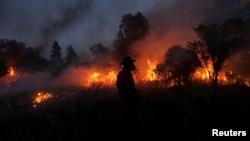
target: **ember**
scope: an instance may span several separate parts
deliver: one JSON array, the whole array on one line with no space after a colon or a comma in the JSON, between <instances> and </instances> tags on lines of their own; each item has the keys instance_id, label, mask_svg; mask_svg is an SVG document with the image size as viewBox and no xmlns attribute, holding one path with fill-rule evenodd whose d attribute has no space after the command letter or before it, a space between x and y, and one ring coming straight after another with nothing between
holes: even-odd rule
<instances>
[{"instance_id":1,"label":"ember","mask_svg":"<svg viewBox=\"0 0 250 141\"><path fill-rule=\"evenodd\" d=\"M36 105L51 98L53 98L52 94L48 92L45 92L39 91L36 95L35 99L33 101L33 106L34 108L38 106Z\"/></svg>"},{"instance_id":2,"label":"ember","mask_svg":"<svg viewBox=\"0 0 250 141\"><path fill-rule=\"evenodd\" d=\"M8 68L8 72L7 75L2 78L1 79L0 85L2 85L6 87L6 91L8 88L9 87L20 78L21 75L20 72L17 71L15 67L11 66Z\"/></svg>"},{"instance_id":3,"label":"ember","mask_svg":"<svg viewBox=\"0 0 250 141\"><path fill-rule=\"evenodd\" d=\"M10 76L14 76L15 75L15 71L14 67L11 66L9 69L9 74Z\"/></svg>"}]
</instances>

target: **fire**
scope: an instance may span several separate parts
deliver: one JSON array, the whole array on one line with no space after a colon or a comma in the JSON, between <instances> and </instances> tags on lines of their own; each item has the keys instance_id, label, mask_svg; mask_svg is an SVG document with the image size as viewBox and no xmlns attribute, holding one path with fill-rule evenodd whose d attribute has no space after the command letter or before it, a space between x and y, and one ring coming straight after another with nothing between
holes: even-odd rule
<instances>
[{"instance_id":1,"label":"fire","mask_svg":"<svg viewBox=\"0 0 250 141\"><path fill-rule=\"evenodd\" d=\"M246 86L250 87L250 81L246 80L245 83Z\"/></svg>"},{"instance_id":2,"label":"fire","mask_svg":"<svg viewBox=\"0 0 250 141\"><path fill-rule=\"evenodd\" d=\"M108 70L110 71L105 71L105 70L101 72L102 71L94 71L87 76L86 80L83 85L85 86L83 87L90 87L94 84L101 84L107 86L109 86L114 85L116 80L118 71L117 71L110 69ZM147 70L146 68L144 76L139 79L135 76L135 81L141 81L139 80L146 81L153 81L158 79L157 75L155 71L156 66L158 63L157 61L153 61L149 59L147 59L143 62L146 64L147 64Z\"/></svg>"},{"instance_id":3,"label":"fire","mask_svg":"<svg viewBox=\"0 0 250 141\"><path fill-rule=\"evenodd\" d=\"M214 78L213 73L213 67L211 62L208 63L206 69L205 67L199 68L195 71L194 75L194 79L202 80L203 81L208 82L212 79L210 78ZM228 84L229 83L225 71L221 71L220 73L219 71L218 78L218 82L225 84ZM232 71L229 72L232 74Z\"/></svg>"},{"instance_id":4,"label":"fire","mask_svg":"<svg viewBox=\"0 0 250 141\"><path fill-rule=\"evenodd\" d=\"M84 87L90 87L94 84L102 84L106 86L109 86L114 84L116 79L116 72L113 70L106 72L101 73L103 72L95 72L91 73L87 79L84 84Z\"/></svg>"},{"instance_id":5,"label":"fire","mask_svg":"<svg viewBox=\"0 0 250 141\"><path fill-rule=\"evenodd\" d=\"M106 74L107 78L110 82L114 82L116 79L116 75L115 71L110 71L107 75Z\"/></svg>"},{"instance_id":6,"label":"fire","mask_svg":"<svg viewBox=\"0 0 250 141\"><path fill-rule=\"evenodd\" d=\"M209 72L210 73L207 69L203 68L200 68L196 70L194 74L194 79L200 79L204 81L208 81L210 78L209 74L210 76Z\"/></svg>"},{"instance_id":7,"label":"fire","mask_svg":"<svg viewBox=\"0 0 250 141\"><path fill-rule=\"evenodd\" d=\"M196 79L200 79L204 81L209 81L210 79L211 74L213 71L213 67L211 62L210 61L207 65L207 67L198 68L195 72L194 74L194 78Z\"/></svg>"},{"instance_id":8,"label":"fire","mask_svg":"<svg viewBox=\"0 0 250 141\"><path fill-rule=\"evenodd\" d=\"M152 61L148 59L147 60L148 67L146 76L145 80L150 81L158 80L157 79L157 75L154 70L155 70L156 66L158 62L156 61Z\"/></svg>"},{"instance_id":9,"label":"fire","mask_svg":"<svg viewBox=\"0 0 250 141\"><path fill-rule=\"evenodd\" d=\"M36 94L35 100L34 98L33 102L33 106L34 108L38 106L36 105L51 98L53 98L52 93L40 91Z\"/></svg>"},{"instance_id":10,"label":"fire","mask_svg":"<svg viewBox=\"0 0 250 141\"><path fill-rule=\"evenodd\" d=\"M96 72L95 72L90 76L95 80L99 79L98 78L99 75L100 77L100 73Z\"/></svg>"},{"instance_id":11,"label":"fire","mask_svg":"<svg viewBox=\"0 0 250 141\"><path fill-rule=\"evenodd\" d=\"M9 69L9 74L10 76L14 76L15 74L15 70L13 66L12 65Z\"/></svg>"},{"instance_id":12,"label":"fire","mask_svg":"<svg viewBox=\"0 0 250 141\"><path fill-rule=\"evenodd\" d=\"M15 82L21 77L21 73L17 71L15 67L11 66L10 66L7 71L7 75L1 78L0 81L1 79L0 85L2 85L6 86L7 89L5 90L9 89L11 85ZM9 88L7 88L8 86Z\"/></svg>"}]
</instances>

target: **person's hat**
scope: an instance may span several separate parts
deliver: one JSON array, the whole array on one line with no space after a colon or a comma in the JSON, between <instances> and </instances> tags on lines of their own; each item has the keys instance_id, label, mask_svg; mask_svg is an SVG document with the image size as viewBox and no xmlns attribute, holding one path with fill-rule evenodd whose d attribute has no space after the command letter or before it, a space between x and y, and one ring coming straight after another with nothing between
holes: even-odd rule
<instances>
[{"instance_id":1,"label":"person's hat","mask_svg":"<svg viewBox=\"0 0 250 141\"><path fill-rule=\"evenodd\" d=\"M131 64L137 60L132 59L130 56L126 56L126 58L125 56L120 64L121 65Z\"/></svg>"}]
</instances>

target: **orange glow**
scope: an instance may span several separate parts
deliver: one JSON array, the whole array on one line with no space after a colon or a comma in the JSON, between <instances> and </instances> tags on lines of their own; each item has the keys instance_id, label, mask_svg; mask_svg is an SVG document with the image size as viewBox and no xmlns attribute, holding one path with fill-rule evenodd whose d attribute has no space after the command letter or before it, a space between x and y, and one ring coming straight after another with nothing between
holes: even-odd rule
<instances>
[{"instance_id":1,"label":"orange glow","mask_svg":"<svg viewBox=\"0 0 250 141\"><path fill-rule=\"evenodd\" d=\"M148 59L147 60L148 67L146 76L145 80L150 81L158 80L157 79L157 74L155 72L156 65L159 63L156 61L152 61Z\"/></svg>"},{"instance_id":2,"label":"orange glow","mask_svg":"<svg viewBox=\"0 0 250 141\"><path fill-rule=\"evenodd\" d=\"M21 73L17 71L15 67L11 66L10 66L7 71L7 75L2 78L1 79L1 84L5 85L6 86L10 86L15 82L21 77Z\"/></svg>"},{"instance_id":3,"label":"orange glow","mask_svg":"<svg viewBox=\"0 0 250 141\"><path fill-rule=\"evenodd\" d=\"M98 76L101 74L97 72L95 72L91 75L92 79L96 80L97 78L98 80Z\"/></svg>"},{"instance_id":4,"label":"orange glow","mask_svg":"<svg viewBox=\"0 0 250 141\"><path fill-rule=\"evenodd\" d=\"M113 85L115 83L116 79L116 72L113 70L112 70L108 72L102 72L104 73L98 72L94 72L90 74L84 84L84 87L90 87L94 84L101 84L107 86Z\"/></svg>"},{"instance_id":5,"label":"orange glow","mask_svg":"<svg viewBox=\"0 0 250 141\"><path fill-rule=\"evenodd\" d=\"M10 76L14 76L15 74L14 66L13 68L12 65L9 69L9 74Z\"/></svg>"},{"instance_id":6,"label":"orange glow","mask_svg":"<svg viewBox=\"0 0 250 141\"><path fill-rule=\"evenodd\" d=\"M115 71L111 71L105 76L107 76L107 80L108 78L110 82L114 82L116 79L116 75Z\"/></svg>"},{"instance_id":7,"label":"orange glow","mask_svg":"<svg viewBox=\"0 0 250 141\"><path fill-rule=\"evenodd\" d=\"M194 79L203 80L204 82L208 82L212 79L210 78L214 79L213 72L213 67L211 62L210 62L207 64L207 68L199 68L195 71L193 79L194 77ZM220 71L222 72L219 72L218 77L218 82L225 84L228 84L229 83L226 75L224 71ZM232 71L229 72L232 74Z\"/></svg>"},{"instance_id":8,"label":"orange glow","mask_svg":"<svg viewBox=\"0 0 250 141\"><path fill-rule=\"evenodd\" d=\"M39 91L36 95L36 96L33 101L33 106L34 108L37 107L37 103L38 104L49 99L53 97L51 93L47 92L45 92Z\"/></svg>"},{"instance_id":9,"label":"orange glow","mask_svg":"<svg viewBox=\"0 0 250 141\"><path fill-rule=\"evenodd\" d=\"M247 79L245 82L246 87L247 86L250 87L250 83Z\"/></svg>"}]
</instances>

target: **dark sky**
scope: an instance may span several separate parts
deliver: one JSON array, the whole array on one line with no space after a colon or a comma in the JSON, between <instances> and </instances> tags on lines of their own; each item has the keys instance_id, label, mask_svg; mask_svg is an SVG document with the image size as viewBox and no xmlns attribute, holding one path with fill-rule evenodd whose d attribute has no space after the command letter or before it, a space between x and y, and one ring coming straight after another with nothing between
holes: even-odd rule
<instances>
[{"instance_id":1,"label":"dark sky","mask_svg":"<svg viewBox=\"0 0 250 141\"><path fill-rule=\"evenodd\" d=\"M73 46L89 46L98 42L102 42L105 44L109 44L115 37L118 30L118 26L122 16L126 13L134 13L138 11L146 11L151 8L154 2L151 0L126 0L121 1L117 0L21 0L0 0L1 17L0 24L0 38L14 38L18 40L23 41L30 45L35 45L46 42L52 45L51 41L57 40L64 46L68 46L68 44L73 44Z\"/></svg>"},{"instance_id":2,"label":"dark sky","mask_svg":"<svg viewBox=\"0 0 250 141\"><path fill-rule=\"evenodd\" d=\"M53 41L57 40L62 47L65 48L70 44L78 51L86 51L92 45L101 42L107 46L112 46L112 42L115 38L121 18L124 14L133 13L140 11L148 18L152 30L160 37L175 31L181 32L181 34L177 34L175 38L188 38L192 31L192 26L198 24L203 20L207 18L217 18L228 17L237 15L243 15L247 12L238 7L244 4L246 0L165 0L0 0L0 39L15 39L24 42L30 46L36 46L41 45L47 47L52 45Z\"/></svg>"}]
</instances>

